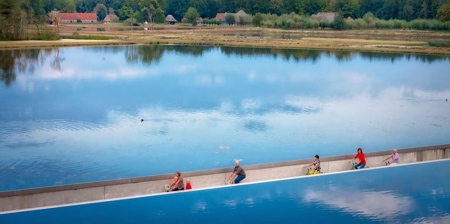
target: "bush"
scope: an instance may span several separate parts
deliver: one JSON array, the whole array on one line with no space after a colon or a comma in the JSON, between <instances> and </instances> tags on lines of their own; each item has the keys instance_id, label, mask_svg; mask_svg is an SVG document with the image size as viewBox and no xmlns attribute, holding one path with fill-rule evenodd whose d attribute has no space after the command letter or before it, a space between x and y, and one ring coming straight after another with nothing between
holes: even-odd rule
<instances>
[{"instance_id":1,"label":"bush","mask_svg":"<svg viewBox=\"0 0 450 224\"><path fill-rule=\"evenodd\" d=\"M123 25L128 26L130 26L136 23L136 19L132 18L130 18L126 19L123 23Z\"/></svg>"},{"instance_id":2,"label":"bush","mask_svg":"<svg viewBox=\"0 0 450 224\"><path fill-rule=\"evenodd\" d=\"M257 14L253 17L252 21L253 25L258 27L261 26L261 22L263 21L263 18L261 14L259 13L255 13Z\"/></svg>"},{"instance_id":3,"label":"bush","mask_svg":"<svg viewBox=\"0 0 450 224\"><path fill-rule=\"evenodd\" d=\"M33 35L32 39L37 40L57 40L61 39L59 32L54 30L49 27L43 27L40 33L35 33L37 34Z\"/></svg>"}]
</instances>

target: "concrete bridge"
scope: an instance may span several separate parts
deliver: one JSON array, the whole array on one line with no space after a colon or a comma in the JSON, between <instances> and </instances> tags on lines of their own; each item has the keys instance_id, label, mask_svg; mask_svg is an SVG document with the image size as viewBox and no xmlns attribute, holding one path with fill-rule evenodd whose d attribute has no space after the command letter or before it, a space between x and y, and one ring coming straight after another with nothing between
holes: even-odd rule
<instances>
[{"instance_id":1,"label":"concrete bridge","mask_svg":"<svg viewBox=\"0 0 450 224\"><path fill-rule=\"evenodd\" d=\"M29 189L8 191L0 192L0 214L26 209L57 206L98 201L102 201L127 197L147 195L165 192L164 185L171 182L174 174L150 176L84 183ZM245 164L241 164L246 172L247 176L243 183L301 176L305 175L306 171L302 165L311 163L312 159L301 160L253 165L246 166ZM441 145L403 149L399 149L400 161L403 164L450 158L450 144ZM185 180L190 179L194 189L206 188L218 186L225 184L225 180L231 172L233 164L230 162L230 168L216 169L181 173ZM349 162L355 154L321 158L321 168L322 172L327 173L349 170L352 166ZM373 167L383 166L382 162L391 152L391 150L378 152L365 153L368 168Z\"/></svg>"}]
</instances>

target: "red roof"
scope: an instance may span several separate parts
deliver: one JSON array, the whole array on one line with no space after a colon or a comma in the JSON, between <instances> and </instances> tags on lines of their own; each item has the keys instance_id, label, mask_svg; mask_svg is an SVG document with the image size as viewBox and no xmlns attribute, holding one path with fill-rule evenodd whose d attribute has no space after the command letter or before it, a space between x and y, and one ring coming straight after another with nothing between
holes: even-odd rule
<instances>
[{"instance_id":1,"label":"red roof","mask_svg":"<svg viewBox=\"0 0 450 224\"><path fill-rule=\"evenodd\" d=\"M218 20L222 20L226 17L226 13L217 13L216 17L214 17Z\"/></svg>"},{"instance_id":2,"label":"red roof","mask_svg":"<svg viewBox=\"0 0 450 224\"><path fill-rule=\"evenodd\" d=\"M76 19L85 20L91 20L95 21L97 20L97 16L96 13L60 13L60 20L78 20Z\"/></svg>"}]
</instances>

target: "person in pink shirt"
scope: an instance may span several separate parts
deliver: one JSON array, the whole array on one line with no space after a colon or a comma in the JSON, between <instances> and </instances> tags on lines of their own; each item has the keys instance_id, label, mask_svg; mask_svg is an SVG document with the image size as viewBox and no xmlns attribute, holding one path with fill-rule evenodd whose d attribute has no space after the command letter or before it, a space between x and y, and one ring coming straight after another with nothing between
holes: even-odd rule
<instances>
[{"instance_id":1,"label":"person in pink shirt","mask_svg":"<svg viewBox=\"0 0 450 224\"><path fill-rule=\"evenodd\" d=\"M389 163L389 165L398 165L399 163L399 154L397 153L397 149L393 149L392 152L392 154L382 161L385 162L383 161L388 161ZM391 161L390 162L387 160L391 159Z\"/></svg>"}]
</instances>

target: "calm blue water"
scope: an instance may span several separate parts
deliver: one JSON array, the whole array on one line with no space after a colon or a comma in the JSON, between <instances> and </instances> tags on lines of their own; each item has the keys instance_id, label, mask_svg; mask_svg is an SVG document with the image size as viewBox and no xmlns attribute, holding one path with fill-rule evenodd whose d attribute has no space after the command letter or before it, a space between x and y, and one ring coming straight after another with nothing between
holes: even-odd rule
<instances>
[{"instance_id":1,"label":"calm blue water","mask_svg":"<svg viewBox=\"0 0 450 224\"><path fill-rule=\"evenodd\" d=\"M40 210L0 215L0 223L9 224L33 223L38 224L67 223L182 223L186 222L207 223L299 223L312 222L345 223L450 223L450 175L450 160L432 163L365 170L347 173L317 176L272 182L247 185L238 185L209 190L191 191L116 201Z\"/></svg>"},{"instance_id":2,"label":"calm blue water","mask_svg":"<svg viewBox=\"0 0 450 224\"><path fill-rule=\"evenodd\" d=\"M450 92L450 60L446 57L418 55L233 48L162 46L113 46L109 47L81 47L19 51L1 51L0 86L0 191L27 188L186 171L230 167L235 159L242 159L243 165L311 158L316 154L323 156L353 154L361 146L366 152L449 143L450 123Z\"/></svg>"}]
</instances>

